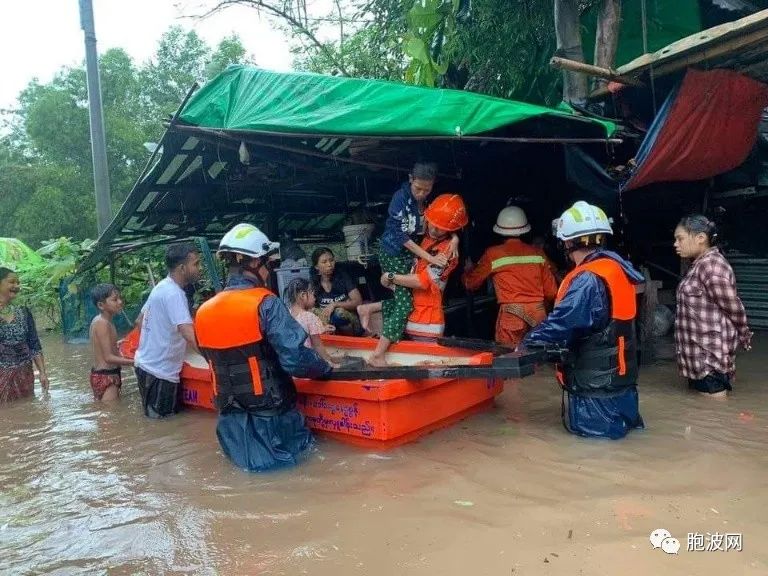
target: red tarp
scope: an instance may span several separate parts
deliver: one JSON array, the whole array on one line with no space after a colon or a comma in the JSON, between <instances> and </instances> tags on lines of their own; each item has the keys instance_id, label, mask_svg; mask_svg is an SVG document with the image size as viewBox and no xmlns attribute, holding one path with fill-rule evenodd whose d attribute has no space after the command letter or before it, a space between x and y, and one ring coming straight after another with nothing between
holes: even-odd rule
<instances>
[{"instance_id":1,"label":"red tarp","mask_svg":"<svg viewBox=\"0 0 768 576\"><path fill-rule=\"evenodd\" d=\"M755 143L762 110L768 105L768 86L730 70L719 69L708 71L689 69L670 106L667 102L654 122L638 155L638 169L624 186L624 190L634 189L656 182L701 180L733 169L744 161Z\"/></svg>"}]
</instances>

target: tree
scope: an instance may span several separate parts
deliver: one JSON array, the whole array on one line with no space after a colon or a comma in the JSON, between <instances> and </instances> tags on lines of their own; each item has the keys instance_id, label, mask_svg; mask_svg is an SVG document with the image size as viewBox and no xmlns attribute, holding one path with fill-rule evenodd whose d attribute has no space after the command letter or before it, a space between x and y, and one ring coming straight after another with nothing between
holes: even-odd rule
<instances>
[{"instance_id":1,"label":"tree","mask_svg":"<svg viewBox=\"0 0 768 576\"><path fill-rule=\"evenodd\" d=\"M207 78L211 78L220 73L232 64L246 64L251 63L252 59L247 55L246 50L238 36L234 34L221 40L208 62L205 69L205 74Z\"/></svg>"},{"instance_id":2,"label":"tree","mask_svg":"<svg viewBox=\"0 0 768 576\"><path fill-rule=\"evenodd\" d=\"M333 75L340 74L336 62L343 61L347 72L355 77L391 80L402 80L405 74L406 64L401 54L398 42L391 38L384 38L375 27L365 27L345 39L344 43L331 45L327 48L332 53L332 57L328 57L326 52L312 52L308 54L300 49L294 49L295 58L294 67L301 70Z\"/></svg>"},{"instance_id":3,"label":"tree","mask_svg":"<svg viewBox=\"0 0 768 576\"><path fill-rule=\"evenodd\" d=\"M221 10L234 4L252 7L269 16L293 34L297 68L318 72L393 80L470 90L493 95L553 105L562 100L560 75L549 68L548 61L558 48L553 20L553 0L442 0L336 0L330 13L319 12L319 5L289 0L219 0L211 11ZM580 36L579 15L599 0L557 0L561 4L566 3L577 17L569 20L569 41ZM583 78L574 81L585 86L578 94L586 95L586 83ZM574 49L572 57L583 60L583 56ZM616 4L620 0L604 0Z\"/></svg>"},{"instance_id":4,"label":"tree","mask_svg":"<svg viewBox=\"0 0 768 576\"><path fill-rule=\"evenodd\" d=\"M50 82L43 83L33 80L19 96L17 109L3 114L9 134L0 140L0 228L4 235L17 236L33 246L52 236L71 236L78 239L95 236L95 211L92 184L92 168L85 72L83 66L63 68ZM161 37L155 57L139 67L123 49L111 49L102 55L99 62L106 133L110 184L115 208L122 203L146 162L148 153L142 144L160 139L163 129L160 119L175 111L194 82L214 75L230 64L246 61L245 49L237 36L226 37L213 51L193 32L186 32L180 28L171 28Z\"/></svg>"},{"instance_id":5,"label":"tree","mask_svg":"<svg viewBox=\"0 0 768 576\"><path fill-rule=\"evenodd\" d=\"M210 54L210 49L195 31L186 31L178 26L173 26L163 35L159 43L156 55L139 71L139 82L143 87L142 96L146 118L156 122L173 114L195 82L205 79L205 70Z\"/></svg>"},{"instance_id":6,"label":"tree","mask_svg":"<svg viewBox=\"0 0 768 576\"><path fill-rule=\"evenodd\" d=\"M557 42L557 52L560 57L584 63L584 55L581 43L581 36L579 16L579 0L554 0L554 19ZM582 105L586 103L587 93L587 84L586 77L581 74L563 70L563 88L562 99L566 102Z\"/></svg>"},{"instance_id":7,"label":"tree","mask_svg":"<svg viewBox=\"0 0 768 576\"><path fill-rule=\"evenodd\" d=\"M293 38L295 42L309 53L315 51L321 53L323 58L332 64L342 75L350 76L342 60L338 59L338 55L344 51L334 51L334 41L324 41L319 31L320 23L331 22L335 25L340 25L340 44L343 44L344 32L344 23L348 18L345 12L350 3L343 0L334 0L334 15L329 16L323 13L310 15L308 8L318 9L314 6L308 6L306 0L218 0L214 6L205 13L196 17L203 18L232 6L240 5L252 8L260 13L264 13L285 29Z\"/></svg>"}]
</instances>

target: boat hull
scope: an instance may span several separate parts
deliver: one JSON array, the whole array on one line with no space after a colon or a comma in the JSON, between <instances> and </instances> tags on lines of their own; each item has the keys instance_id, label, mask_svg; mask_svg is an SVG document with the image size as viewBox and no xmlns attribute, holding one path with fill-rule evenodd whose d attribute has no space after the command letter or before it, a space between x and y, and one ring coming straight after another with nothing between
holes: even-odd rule
<instances>
[{"instance_id":1,"label":"boat hull","mask_svg":"<svg viewBox=\"0 0 768 576\"><path fill-rule=\"evenodd\" d=\"M445 427L491 406L495 397L503 391L503 381L498 378L434 378L419 380L400 378L376 380L319 380L294 378L298 396L297 408L303 413L310 428L321 434L342 442L370 449L388 449L413 441L435 430ZM405 365L422 363L482 365L490 365L494 357L491 353L444 347L434 343L400 342L391 347L388 360ZM203 357L189 353L181 372L183 403L192 408L215 410L211 373ZM364 357L371 353L377 344L375 339L328 335L323 337L324 343L335 353ZM132 356L138 343L138 336L134 332L122 343L121 350L126 356Z\"/></svg>"}]
</instances>

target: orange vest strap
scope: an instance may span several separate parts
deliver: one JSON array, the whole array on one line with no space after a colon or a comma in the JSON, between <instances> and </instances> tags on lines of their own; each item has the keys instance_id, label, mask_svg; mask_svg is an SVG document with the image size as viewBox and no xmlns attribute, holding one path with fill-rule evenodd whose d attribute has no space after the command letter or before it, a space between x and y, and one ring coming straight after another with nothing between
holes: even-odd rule
<instances>
[{"instance_id":1,"label":"orange vest strap","mask_svg":"<svg viewBox=\"0 0 768 576\"><path fill-rule=\"evenodd\" d=\"M562 300L575 276L584 271L592 272L601 278L606 284L608 289L611 307L611 317L615 320L633 320L636 315L636 296L634 287L628 278L622 266L612 258L599 258L590 262L578 266L567 275L562 282L557 295L556 304Z\"/></svg>"},{"instance_id":2,"label":"orange vest strap","mask_svg":"<svg viewBox=\"0 0 768 576\"><path fill-rule=\"evenodd\" d=\"M274 294L265 288L252 288L239 290L226 290L221 292L201 305L195 317L194 321L197 340L200 347L220 350L233 348L261 341L262 335L258 319L258 313L259 307L264 298Z\"/></svg>"}]
</instances>

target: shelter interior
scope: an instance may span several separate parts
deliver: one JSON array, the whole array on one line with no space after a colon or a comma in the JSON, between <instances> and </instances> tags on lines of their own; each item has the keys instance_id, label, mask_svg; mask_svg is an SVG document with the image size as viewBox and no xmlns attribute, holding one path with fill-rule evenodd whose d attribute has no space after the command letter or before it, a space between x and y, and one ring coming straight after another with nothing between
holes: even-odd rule
<instances>
[{"instance_id":1,"label":"shelter interior","mask_svg":"<svg viewBox=\"0 0 768 576\"><path fill-rule=\"evenodd\" d=\"M108 247L113 254L130 251L143 244L188 237L204 237L214 249L226 229L241 221L253 223L277 240L285 240L286 234L303 246L330 245L343 248L343 225L372 221L376 226L372 238L377 238L383 226L392 193L406 180L415 159L435 161L440 168L433 195L451 191L463 195L472 221L463 234L462 259L468 255L476 261L486 247L502 240L491 231L498 211L510 202L525 208L534 230L555 260L559 257L551 235L551 221L579 196L597 203L615 202L615 198L599 198L568 181L564 161L565 147L560 141L593 141L582 145L596 154L605 154L608 144L601 127L584 122L564 122L543 118L519 123L477 139L291 136L216 131L180 124L170 126L154 159L133 192L113 224L119 227ZM458 283L462 267L457 269L447 289L448 309L447 334L491 337L495 315L493 298L483 292L468 302ZM384 296L375 259L371 257L363 268L357 261L341 264L361 280L364 297L375 300ZM104 261L104 254L96 254L91 259ZM336 255L341 262L346 258L343 253Z\"/></svg>"}]
</instances>

